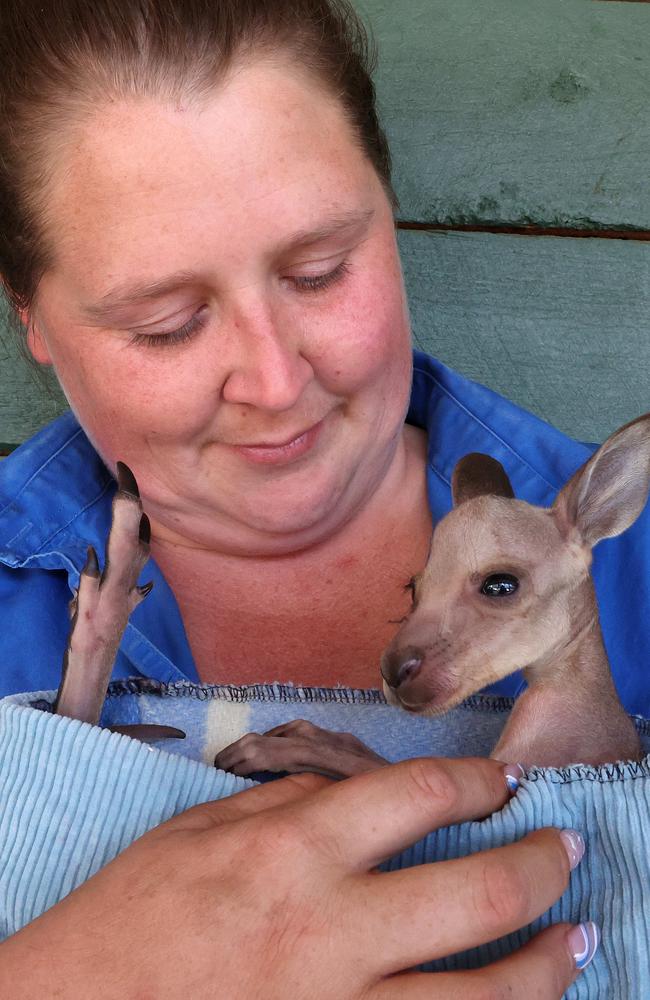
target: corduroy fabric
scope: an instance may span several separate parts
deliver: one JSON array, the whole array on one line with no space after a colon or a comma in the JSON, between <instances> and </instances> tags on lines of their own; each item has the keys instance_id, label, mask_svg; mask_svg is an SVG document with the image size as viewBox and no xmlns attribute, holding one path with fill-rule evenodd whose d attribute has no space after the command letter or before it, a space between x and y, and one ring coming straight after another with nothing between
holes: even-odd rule
<instances>
[{"instance_id":1,"label":"corduroy fabric","mask_svg":"<svg viewBox=\"0 0 650 1000\"><path fill-rule=\"evenodd\" d=\"M30 707L31 702L50 703L53 692L12 696L0 701L0 933L6 938L73 890L142 834L193 805L229 795L253 784L212 768L205 762L217 748L251 729L261 731L281 721L304 717L333 729L353 729L381 753L388 742L397 739L404 756L450 753L483 754L504 723L509 699L477 696L447 715L418 728L407 714L387 706L380 692L294 688L282 685L226 688L124 681L111 685L102 721L113 724L140 721L179 725L188 731L188 741L170 741L165 750L144 746L127 737ZM435 832L386 863L389 870L462 856L475 851L507 844L542 826L571 827L583 832L588 850L560 901L530 926L509 937L431 965L435 968L467 968L502 957L550 922L595 920L602 929L602 944L592 964L566 994L570 1000L637 1000L647 994L650 983L650 908L643 899L650 880L650 857L644 840L650 808L650 756L640 762L591 768L583 766L529 771L515 797L500 811L480 822L465 823ZM637 722L646 751L650 750L650 726L642 719Z\"/></svg>"}]
</instances>

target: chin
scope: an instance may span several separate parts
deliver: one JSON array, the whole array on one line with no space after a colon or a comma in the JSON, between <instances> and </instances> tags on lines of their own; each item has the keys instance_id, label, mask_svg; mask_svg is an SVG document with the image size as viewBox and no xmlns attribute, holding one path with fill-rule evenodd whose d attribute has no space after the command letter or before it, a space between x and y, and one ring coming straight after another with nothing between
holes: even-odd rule
<instances>
[{"instance_id":1,"label":"chin","mask_svg":"<svg viewBox=\"0 0 650 1000\"><path fill-rule=\"evenodd\" d=\"M336 528L347 519L349 506L346 496L346 482L341 480L339 471L334 482L319 476L316 470L306 476L291 483L287 482L274 484L250 495L245 508L239 512L239 516L246 520L259 531L275 534L300 534L314 529L328 532Z\"/></svg>"},{"instance_id":2,"label":"chin","mask_svg":"<svg viewBox=\"0 0 650 1000\"><path fill-rule=\"evenodd\" d=\"M337 510L332 516L315 515L313 508L306 506L304 510L287 510L286 503L283 509L276 510L267 508L237 512L236 519L250 538L252 545L256 534L260 552L289 554L325 540L334 533L339 523Z\"/></svg>"},{"instance_id":3,"label":"chin","mask_svg":"<svg viewBox=\"0 0 650 1000\"><path fill-rule=\"evenodd\" d=\"M460 688L453 691L447 689L420 699L415 692L411 691L409 700L408 692L404 692L402 696L384 681L383 688L388 703L412 714L428 716L437 716L445 714L460 703L470 693Z\"/></svg>"}]
</instances>

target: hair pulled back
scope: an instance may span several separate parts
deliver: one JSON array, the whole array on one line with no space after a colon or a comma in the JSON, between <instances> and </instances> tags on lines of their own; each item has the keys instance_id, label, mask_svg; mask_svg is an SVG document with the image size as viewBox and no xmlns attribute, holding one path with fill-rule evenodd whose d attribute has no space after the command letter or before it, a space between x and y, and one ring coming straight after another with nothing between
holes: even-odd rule
<instances>
[{"instance_id":1,"label":"hair pulled back","mask_svg":"<svg viewBox=\"0 0 650 1000\"><path fill-rule=\"evenodd\" d=\"M0 11L0 275L7 296L15 311L31 308L41 279L54 262L53 246L48 245L48 191L59 157L68 147L76 129L105 101L150 96L165 101L201 102L213 91L235 62L251 55L272 55L295 62L317 76L328 91L338 99L363 148L394 203L388 146L375 111L375 92L371 77L376 54L363 25L346 0L25 0L1 0Z\"/></svg>"}]
</instances>

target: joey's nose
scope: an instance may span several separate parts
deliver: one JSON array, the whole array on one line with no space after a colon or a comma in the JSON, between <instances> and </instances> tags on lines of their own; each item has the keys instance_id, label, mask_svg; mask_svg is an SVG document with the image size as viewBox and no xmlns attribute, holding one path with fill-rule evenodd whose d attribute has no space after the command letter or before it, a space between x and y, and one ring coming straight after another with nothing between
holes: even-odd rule
<instances>
[{"instance_id":1,"label":"joey's nose","mask_svg":"<svg viewBox=\"0 0 650 1000\"><path fill-rule=\"evenodd\" d=\"M424 652L415 647L406 647L402 649L385 653L381 662L381 674L389 686L396 689L405 682L414 679L420 672L424 658Z\"/></svg>"}]
</instances>

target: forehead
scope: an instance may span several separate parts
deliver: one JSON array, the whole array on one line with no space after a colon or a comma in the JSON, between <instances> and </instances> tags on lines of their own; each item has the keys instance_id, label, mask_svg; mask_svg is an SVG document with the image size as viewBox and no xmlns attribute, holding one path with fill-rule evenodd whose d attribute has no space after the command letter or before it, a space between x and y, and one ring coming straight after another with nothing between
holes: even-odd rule
<instances>
[{"instance_id":1,"label":"forehead","mask_svg":"<svg viewBox=\"0 0 650 1000\"><path fill-rule=\"evenodd\" d=\"M310 226L323 211L333 213L358 201L374 174L340 106L313 77L266 61L240 67L201 104L174 106L147 99L106 103L63 144L49 199L49 213L60 260L87 261L92 270L111 268L117 253L127 269L144 263L149 243L157 254L163 241L178 245L186 235L195 246L205 233L207 245L216 236L236 254L238 233L261 244L267 235L270 250L278 230Z\"/></svg>"},{"instance_id":2,"label":"forehead","mask_svg":"<svg viewBox=\"0 0 650 1000\"><path fill-rule=\"evenodd\" d=\"M529 566L559 543L559 533L550 511L520 501L491 496L482 496L463 503L449 513L436 527L433 549L442 558L449 559L470 569L480 568L491 563L498 562L504 558L521 566Z\"/></svg>"}]
</instances>

